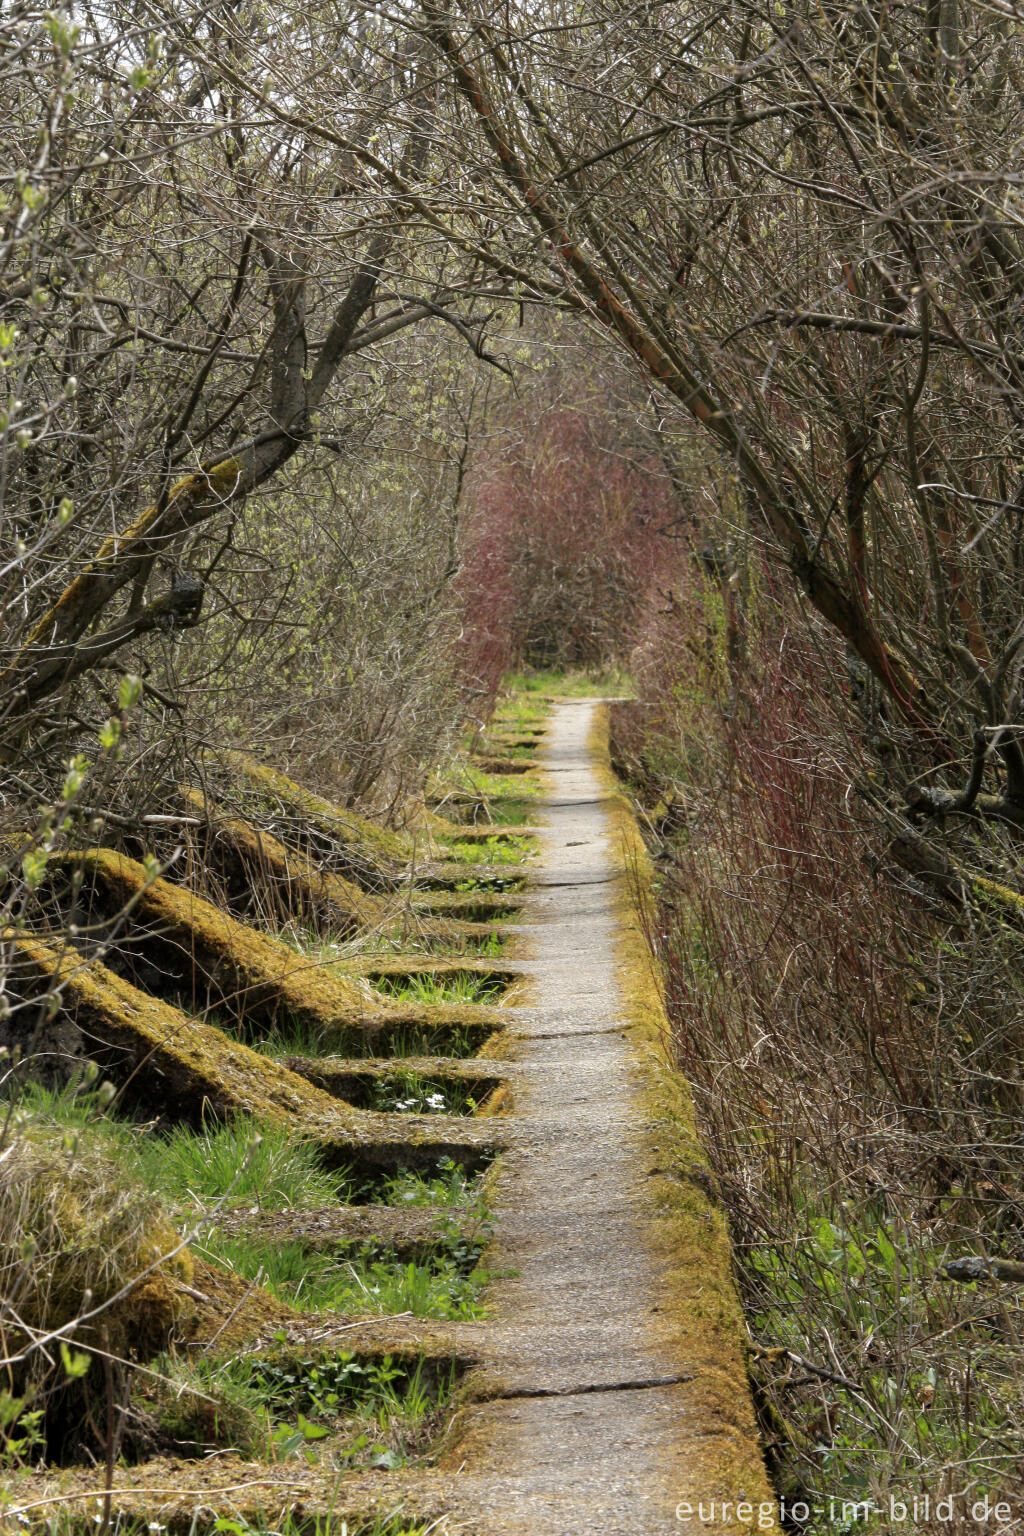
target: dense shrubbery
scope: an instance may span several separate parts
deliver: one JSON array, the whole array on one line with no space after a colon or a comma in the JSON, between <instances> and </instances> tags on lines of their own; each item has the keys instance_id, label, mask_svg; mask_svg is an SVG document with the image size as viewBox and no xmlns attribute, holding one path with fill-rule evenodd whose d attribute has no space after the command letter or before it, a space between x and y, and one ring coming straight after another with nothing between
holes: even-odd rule
<instances>
[{"instance_id":1,"label":"dense shrubbery","mask_svg":"<svg viewBox=\"0 0 1024 1536\"><path fill-rule=\"evenodd\" d=\"M616 729L618 759L648 800L662 845L659 907L648 915L650 939L664 972L678 1059L694 1086L701 1122L731 1222L751 1333L766 1352L755 1373L781 1492L796 1496L861 1498L992 1490L1016 1499L1023 1486L1016 1446L1024 1419L1020 1309L1016 1296L952 1284L942 1265L969 1254L1024 1260L1021 1112L1024 1042L1020 931L1013 909L941 893L907 873L890 849L900 819L885 812L891 762L857 721L804 624L773 606L762 571L748 600L742 664L729 660L721 591L696 581L642 653L641 704L620 709ZM974 858L1016 859L1000 833L967 832Z\"/></svg>"},{"instance_id":2,"label":"dense shrubbery","mask_svg":"<svg viewBox=\"0 0 1024 1536\"><path fill-rule=\"evenodd\" d=\"M651 430L623 400L615 412L604 402L553 397L557 374L507 420L477 454L469 484L465 568L461 579L471 668L494 682L509 667L602 668L623 660L636 638L637 617L672 564L672 546L660 534L678 515L673 487L657 454Z\"/></svg>"}]
</instances>

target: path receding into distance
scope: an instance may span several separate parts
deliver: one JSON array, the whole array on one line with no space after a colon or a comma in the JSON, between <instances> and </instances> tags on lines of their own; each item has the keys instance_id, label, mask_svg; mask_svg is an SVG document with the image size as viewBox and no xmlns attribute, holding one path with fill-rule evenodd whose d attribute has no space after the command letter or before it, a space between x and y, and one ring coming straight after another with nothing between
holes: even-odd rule
<instances>
[{"instance_id":1,"label":"path receding into distance","mask_svg":"<svg viewBox=\"0 0 1024 1536\"><path fill-rule=\"evenodd\" d=\"M722 1325L722 1240L681 1255L665 1186L673 1180L670 1129L652 1114L651 1081L658 1074L650 1044L636 1038L621 955L627 893L621 835L610 812L613 789L592 738L596 703L581 700L555 706L540 763L550 788L538 807L544 862L533 869L527 917L530 940L523 964L531 988L521 1022L510 1026L515 1075L515 1145L504 1155L495 1201L496 1241L487 1262L495 1273L487 1354L496 1394L471 1409L456 1453L463 1469L457 1511L488 1536L660 1536L669 1532L744 1528L730 1509L712 1522L698 1520L698 1504L754 1502L770 1501L742 1367L735 1311ZM708 1263L706 1312L700 1265ZM690 1521L677 1508L693 1504Z\"/></svg>"},{"instance_id":2,"label":"path receding into distance","mask_svg":"<svg viewBox=\"0 0 1024 1536\"><path fill-rule=\"evenodd\" d=\"M395 1520L445 1536L657 1536L761 1530L774 1509L759 1449L745 1366L742 1318L732 1281L727 1233L696 1136L686 1084L665 1066L665 1016L636 919L629 872L645 880L646 853L607 763L607 713L598 701L572 701L553 708L538 765L546 791L535 803L542 858L526 865L522 910L509 925L515 958L502 968L520 979L507 1004L490 1010L496 1030L478 1056L511 1090L511 1112L448 1124L473 1129L472 1148L498 1152L489 1198L494 1234L483 1261L492 1276L484 1319L461 1322L415 1317L308 1320L306 1347L462 1367L461 1399L437 1465L343 1471L301 1456L271 1461L163 1458L114 1471L118 1510L171 1532L205 1528L199 1514L224 1513L272 1531L291 1513L303 1530L315 1516L337 1536ZM23 1508L45 1513L55 1499L95 1497L96 1473L85 1467L69 1474L79 1489L73 1495L60 1468L22 1491ZM380 1212L368 1205L361 1213L380 1236Z\"/></svg>"}]
</instances>

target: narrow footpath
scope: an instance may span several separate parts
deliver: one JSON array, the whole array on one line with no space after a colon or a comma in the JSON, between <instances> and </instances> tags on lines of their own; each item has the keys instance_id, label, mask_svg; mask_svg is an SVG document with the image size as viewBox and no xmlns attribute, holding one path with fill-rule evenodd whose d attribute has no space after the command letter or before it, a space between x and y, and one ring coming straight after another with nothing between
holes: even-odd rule
<instances>
[{"instance_id":1,"label":"narrow footpath","mask_svg":"<svg viewBox=\"0 0 1024 1536\"><path fill-rule=\"evenodd\" d=\"M352 1437L344 1423L297 1454L250 1458L227 1447L215 1457L168 1453L111 1469L112 1530L165 1530L172 1536L213 1531L218 1517L244 1533L330 1531L336 1536L421 1530L440 1536L662 1536L772 1529L776 1513L763 1467L745 1367L743 1321L731 1276L728 1234L696 1134L687 1086L666 1064L667 1023L636 914L635 896L650 870L635 820L610 771L606 708L598 701L557 704L545 730L541 757L518 771L540 773L546 793L531 802L542 859L525 865L439 862L419 898L448 900L470 870L469 900L487 908L488 884L509 907L493 928L513 946L500 959L397 957L385 974L483 974L512 990L500 1005L428 1009L433 1028L471 1013L478 1031L476 1057L410 1056L379 1022L372 1055L265 1058L114 979L139 1019L162 1007L166 1032L138 1054L169 1070L198 1030L207 1043L209 1092L238 1077L251 1097L269 1077L268 1117L376 1167L436 1166L443 1154L474 1171L490 1162L487 1315L472 1320L287 1311L280 1323L273 1294L227 1291L222 1312L194 1286L188 1292L209 1306L204 1354L231 1324L221 1360L266 1354L295 1381L311 1362L374 1362L440 1381L457 1368L457 1387L437 1461L394 1467L345 1465ZM453 1233L444 1204L410 1212L370 1203L266 1215L255 1213L262 1232L303 1233L311 1252L345 1254L353 1240L425 1250ZM408 1063L442 1083L467 1070L499 1087L501 1112L481 1115L376 1113L353 1108L343 1096ZM18 1504L0 1510L0 1529L43 1529L54 1508L74 1510L72 1532L104 1524L107 1492L93 1466L30 1470L18 1479ZM208 1265L200 1282L216 1299L217 1270ZM234 1212L245 1233L255 1211Z\"/></svg>"},{"instance_id":2,"label":"narrow footpath","mask_svg":"<svg viewBox=\"0 0 1024 1536\"><path fill-rule=\"evenodd\" d=\"M545 859L531 880L525 967L533 993L508 1033L515 1062L515 1146L505 1155L495 1204L496 1240L488 1265L497 1273L487 1355L497 1394L473 1409L458 1451L467 1483L482 1479L477 1517L488 1536L658 1536L670 1532L744 1528L743 1502L770 1504L743 1368L738 1323L718 1216L678 1164L677 1127L657 1114L659 1067L652 1039L637 1038L629 965L623 963L629 904L623 840L612 813L613 788L594 741L597 705L589 700L556 705L540 764L550 788L538 807Z\"/></svg>"}]
</instances>

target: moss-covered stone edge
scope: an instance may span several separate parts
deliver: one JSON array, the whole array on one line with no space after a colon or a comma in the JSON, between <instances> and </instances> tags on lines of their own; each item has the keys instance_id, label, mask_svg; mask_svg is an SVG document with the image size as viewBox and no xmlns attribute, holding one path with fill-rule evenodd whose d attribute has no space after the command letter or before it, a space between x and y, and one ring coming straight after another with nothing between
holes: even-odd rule
<instances>
[{"instance_id":1,"label":"moss-covered stone edge","mask_svg":"<svg viewBox=\"0 0 1024 1536\"><path fill-rule=\"evenodd\" d=\"M698 1129L690 1085L670 1060L671 1029L660 985L640 920L640 902L654 900L652 864L632 807L611 766L609 706L599 702L594 712L588 742L592 766L600 784L616 860L622 865L617 879L616 970L626 1032L641 1082L645 1132L651 1157L647 1182L652 1219L650 1232L673 1302L672 1315L664 1320L665 1341L683 1362L716 1379L706 1382L716 1408L730 1428L728 1448L719 1445L718 1472L726 1495L770 1503L774 1500L759 1440L749 1373L749 1346L743 1312L734 1277L731 1244L725 1212L715 1192L711 1172Z\"/></svg>"}]
</instances>

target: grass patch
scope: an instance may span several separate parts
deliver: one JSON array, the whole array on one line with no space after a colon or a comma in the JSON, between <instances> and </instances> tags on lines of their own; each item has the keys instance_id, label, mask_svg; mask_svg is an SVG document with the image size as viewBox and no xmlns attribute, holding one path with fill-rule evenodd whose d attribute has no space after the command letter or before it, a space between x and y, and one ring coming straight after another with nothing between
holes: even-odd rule
<instances>
[{"instance_id":1,"label":"grass patch","mask_svg":"<svg viewBox=\"0 0 1024 1536\"><path fill-rule=\"evenodd\" d=\"M478 937L469 937L465 939L466 953L482 958L496 958L501 954L509 940L510 935L500 932L495 932L486 936Z\"/></svg>"},{"instance_id":2,"label":"grass patch","mask_svg":"<svg viewBox=\"0 0 1024 1536\"><path fill-rule=\"evenodd\" d=\"M135 1152L149 1188L157 1189L178 1206L205 1209L228 1197L233 1204L253 1203L266 1210L321 1206L347 1200L348 1177L342 1172L323 1169L317 1148L284 1126L262 1126L239 1120L195 1132L183 1126L166 1135L141 1138Z\"/></svg>"},{"instance_id":3,"label":"grass patch","mask_svg":"<svg viewBox=\"0 0 1024 1536\"><path fill-rule=\"evenodd\" d=\"M406 956L420 955L426 958L498 958L510 937L499 929L484 935L466 934L455 928L451 932L439 931L426 933L411 930L406 940L396 947L396 952ZM495 918L495 911L487 909L484 918L467 918L461 909L452 922L475 921L489 922ZM449 914L443 912L438 915L443 919ZM497 911L500 918L502 909Z\"/></svg>"},{"instance_id":4,"label":"grass patch","mask_svg":"<svg viewBox=\"0 0 1024 1536\"><path fill-rule=\"evenodd\" d=\"M510 826L526 824L529 820L531 802L514 794L489 798L482 795L462 795L457 799L447 799L434 802L433 809L455 825L469 825Z\"/></svg>"},{"instance_id":5,"label":"grass patch","mask_svg":"<svg viewBox=\"0 0 1024 1536\"><path fill-rule=\"evenodd\" d=\"M466 788L490 801L517 798L527 803L541 794L541 785L538 780L527 778L524 773L491 773L475 768L470 768L465 771Z\"/></svg>"},{"instance_id":6,"label":"grass patch","mask_svg":"<svg viewBox=\"0 0 1024 1536\"><path fill-rule=\"evenodd\" d=\"M309 1312L388 1315L409 1312L416 1316L470 1321L483 1315L480 1296L489 1276L477 1267L482 1244L467 1238L460 1230L460 1222L486 1223L487 1211L482 1175L470 1176L449 1157L442 1157L431 1174L404 1170L375 1181L371 1189L351 1189L353 1199L368 1195L379 1204L443 1209L449 1216L439 1232L436 1252L418 1263L399 1260L388 1248L366 1243L337 1246L327 1252L318 1248L314 1233L308 1241L300 1233L286 1240L265 1238L258 1230L259 1212L255 1211L253 1232L220 1234L215 1223L194 1249L248 1281L262 1285L288 1304Z\"/></svg>"},{"instance_id":7,"label":"grass patch","mask_svg":"<svg viewBox=\"0 0 1024 1536\"><path fill-rule=\"evenodd\" d=\"M486 973L465 971L440 976L427 973L380 975L373 977L373 986L388 997L426 1005L449 1004L476 1004L496 1001L507 989L508 983L504 977L496 978Z\"/></svg>"},{"instance_id":8,"label":"grass patch","mask_svg":"<svg viewBox=\"0 0 1024 1536\"><path fill-rule=\"evenodd\" d=\"M204 1245L213 1260L232 1269L242 1279L260 1284L291 1305L313 1313L369 1314L390 1315L409 1313L419 1317L456 1320L476 1320L484 1314L478 1298L489 1276L474 1267L468 1272L458 1258L442 1250L427 1263L400 1262L382 1253L358 1253L347 1256L314 1250L300 1238L288 1241L251 1236L218 1237L214 1232Z\"/></svg>"},{"instance_id":9,"label":"grass patch","mask_svg":"<svg viewBox=\"0 0 1024 1536\"><path fill-rule=\"evenodd\" d=\"M499 697L491 719L489 729L500 727L524 731L533 728L542 731L546 726L550 711L545 702L535 694L523 690L516 692L509 691L506 682L506 691Z\"/></svg>"},{"instance_id":10,"label":"grass patch","mask_svg":"<svg viewBox=\"0 0 1024 1536\"><path fill-rule=\"evenodd\" d=\"M387 1179L384 1186L386 1203L395 1206L440 1206L482 1219L486 1212L481 1176L470 1176L449 1158L441 1158L436 1174L426 1176L405 1169Z\"/></svg>"},{"instance_id":11,"label":"grass patch","mask_svg":"<svg viewBox=\"0 0 1024 1536\"><path fill-rule=\"evenodd\" d=\"M495 1032L492 1024L424 1024L408 1023L384 1030L367 1031L354 1026L338 1030L328 1042L303 1030L292 1033L282 1030L262 1042L255 1048L266 1054L281 1058L294 1056L312 1059L328 1056L336 1056L354 1059L395 1059L439 1055L461 1059L472 1057Z\"/></svg>"},{"instance_id":12,"label":"grass patch","mask_svg":"<svg viewBox=\"0 0 1024 1536\"><path fill-rule=\"evenodd\" d=\"M495 797L487 802L488 816L480 819L488 820L497 826L522 824L528 820L531 807L529 800L513 796Z\"/></svg>"},{"instance_id":13,"label":"grass patch","mask_svg":"<svg viewBox=\"0 0 1024 1536\"><path fill-rule=\"evenodd\" d=\"M633 691L632 679L624 669L610 668L602 671L581 670L565 672L551 669L527 670L510 674L504 679L503 686L519 695L551 695L559 697L598 697L631 695Z\"/></svg>"},{"instance_id":14,"label":"grass patch","mask_svg":"<svg viewBox=\"0 0 1024 1536\"><path fill-rule=\"evenodd\" d=\"M321 1206L345 1199L346 1179L344 1173L323 1169L317 1147L285 1126L263 1124L240 1117L230 1122L213 1124L199 1131L181 1125L164 1134L150 1125L117 1119L105 1111L106 1096L75 1085L57 1091L30 1082L20 1092L16 1115L21 1123L39 1125L63 1136L72 1150L78 1137L89 1136L85 1148L96 1147L123 1169L126 1176L141 1183L178 1212L203 1210L226 1198L237 1204L251 1201L268 1210Z\"/></svg>"},{"instance_id":15,"label":"grass patch","mask_svg":"<svg viewBox=\"0 0 1024 1536\"><path fill-rule=\"evenodd\" d=\"M484 839L460 841L455 839L448 845L447 852L451 860L471 864L519 864L530 858L536 857L539 852L535 838L527 836L508 836L496 835Z\"/></svg>"},{"instance_id":16,"label":"grass patch","mask_svg":"<svg viewBox=\"0 0 1024 1536\"><path fill-rule=\"evenodd\" d=\"M446 785L434 787L436 797L435 810L444 815L451 815L444 793L445 789L454 798L473 797L490 802L505 799L522 801L527 805L542 792L538 778L531 779L521 772L505 774L488 772L484 769L463 761L452 772Z\"/></svg>"},{"instance_id":17,"label":"grass patch","mask_svg":"<svg viewBox=\"0 0 1024 1536\"><path fill-rule=\"evenodd\" d=\"M288 1058L300 1073L325 1091L357 1108L379 1113L428 1115L473 1115L487 1096L499 1086L501 1080L482 1062L472 1076L461 1076L440 1067L435 1071L396 1065L393 1070L379 1070L381 1063L373 1062L373 1069L362 1067L359 1062L335 1057L321 1057L298 1061Z\"/></svg>"},{"instance_id":18,"label":"grass patch","mask_svg":"<svg viewBox=\"0 0 1024 1536\"><path fill-rule=\"evenodd\" d=\"M460 954L476 958L499 958L512 936L498 930L482 936L471 935L459 937L459 947L454 951L440 935L436 940L426 940L423 952L437 956L445 954ZM490 909L485 920L489 920L496 914Z\"/></svg>"},{"instance_id":19,"label":"grass patch","mask_svg":"<svg viewBox=\"0 0 1024 1536\"><path fill-rule=\"evenodd\" d=\"M263 1039L253 1043L254 1050L277 1059L293 1056L313 1058L331 1054L354 1054L340 1048L337 1033L327 1039L323 1030L312 1026L304 1021L281 1019ZM364 1031L356 1031L362 1040Z\"/></svg>"}]
</instances>

